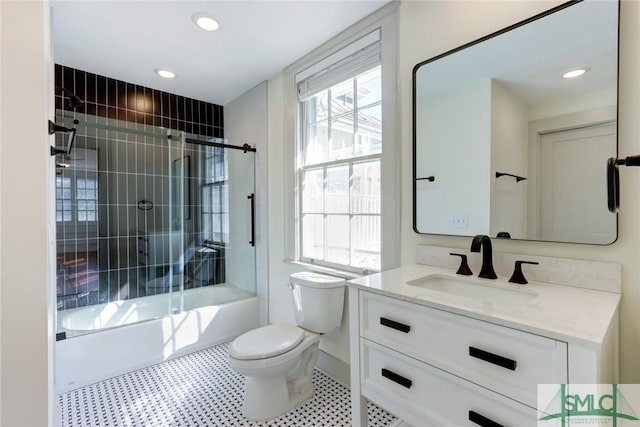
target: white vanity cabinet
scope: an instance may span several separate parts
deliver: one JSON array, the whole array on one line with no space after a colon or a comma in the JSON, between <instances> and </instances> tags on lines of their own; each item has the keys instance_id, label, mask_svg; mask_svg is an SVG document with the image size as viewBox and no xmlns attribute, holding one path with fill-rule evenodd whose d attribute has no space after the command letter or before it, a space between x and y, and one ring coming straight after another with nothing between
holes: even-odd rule
<instances>
[{"instance_id":1,"label":"white vanity cabinet","mask_svg":"<svg viewBox=\"0 0 640 427\"><path fill-rule=\"evenodd\" d=\"M371 400L413 426L535 426L537 422L537 384L616 382L617 378L617 327L614 323L601 346L575 345L553 333L546 335L538 330L532 332L493 322L431 306L427 303L409 301L404 296L369 290L352 284L350 291L351 383L354 426L366 426L366 400Z\"/></svg>"}]
</instances>

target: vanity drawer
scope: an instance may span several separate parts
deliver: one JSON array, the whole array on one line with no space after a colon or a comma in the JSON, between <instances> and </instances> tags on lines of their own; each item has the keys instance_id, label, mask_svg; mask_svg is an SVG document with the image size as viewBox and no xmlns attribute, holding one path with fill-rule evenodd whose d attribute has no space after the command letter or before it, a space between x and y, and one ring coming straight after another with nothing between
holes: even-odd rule
<instances>
[{"instance_id":1,"label":"vanity drawer","mask_svg":"<svg viewBox=\"0 0 640 427\"><path fill-rule=\"evenodd\" d=\"M442 369L535 408L537 396L537 384L566 383L568 374L567 363L567 347L566 343L482 321L411 303L370 293L360 292L361 336Z\"/></svg>"},{"instance_id":2,"label":"vanity drawer","mask_svg":"<svg viewBox=\"0 0 640 427\"><path fill-rule=\"evenodd\" d=\"M438 426L476 426L480 425L525 426L536 426L536 410L436 368L361 338L361 375L362 395L393 412L403 414L404 420L417 426L433 425ZM486 423L487 419L498 424Z\"/></svg>"}]
</instances>

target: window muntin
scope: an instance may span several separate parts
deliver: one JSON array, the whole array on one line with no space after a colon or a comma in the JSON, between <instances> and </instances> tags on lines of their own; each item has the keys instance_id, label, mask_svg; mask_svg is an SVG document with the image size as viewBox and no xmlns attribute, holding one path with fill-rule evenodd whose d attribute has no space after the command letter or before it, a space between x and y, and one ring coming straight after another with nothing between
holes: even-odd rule
<instances>
[{"instance_id":1,"label":"window muntin","mask_svg":"<svg viewBox=\"0 0 640 427\"><path fill-rule=\"evenodd\" d=\"M381 252L380 164L382 145L381 130L381 67L377 66L369 70L320 92L301 102L303 123L302 142L302 153L303 164L299 170L300 190L300 255L302 260L335 267L359 270L380 270Z\"/></svg>"}]
</instances>

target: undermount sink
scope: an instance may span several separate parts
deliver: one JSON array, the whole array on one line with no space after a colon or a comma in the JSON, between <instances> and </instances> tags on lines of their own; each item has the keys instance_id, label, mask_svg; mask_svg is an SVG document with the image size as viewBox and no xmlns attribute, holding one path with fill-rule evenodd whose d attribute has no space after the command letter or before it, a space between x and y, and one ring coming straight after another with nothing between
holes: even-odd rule
<instances>
[{"instance_id":1,"label":"undermount sink","mask_svg":"<svg viewBox=\"0 0 640 427\"><path fill-rule=\"evenodd\" d=\"M534 290L516 287L517 285L490 282L485 279L477 279L469 277L457 277L440 274L433 274L425 277L407 282L408 285L419 287L425 289L467 298L488 303L501 304L523 304L535 298L538 294Z\"/></svg>"}]
</instances>

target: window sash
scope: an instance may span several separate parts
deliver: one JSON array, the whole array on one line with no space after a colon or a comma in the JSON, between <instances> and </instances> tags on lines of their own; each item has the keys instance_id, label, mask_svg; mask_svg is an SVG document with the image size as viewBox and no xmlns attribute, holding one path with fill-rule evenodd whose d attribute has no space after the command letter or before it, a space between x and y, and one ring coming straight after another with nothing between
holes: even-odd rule
<instances>
[{"instance_id":1,"label":"window sash","mask_svg":"<svg viewBox=\"0 0 640 427\"><path fill-rule=\"evenodd\" d=\"M353 175L354 166L377 161L378 167L381 168L381 153L362 156L303 166L299 169L298 183L304 183L305 173L309 171L322 170L323 190L322 189L323 205L322 210L306 210L303 199L305 195L303 189L299 193L299 228L298 232L299 238L299 259L302 261L353 272L362 273L373 271L379 271L380 267L374 268L361 265L354 265L354 252L363 252L363 250L355 247L353 240L353 219L358 217L365 218L379 218L379 224L378 237L382 238L381 222L382 216L382 209L380 204L376 212L355 212L353 208ZM337 166L348 166L348 207L346 212L331 211L326 207L327 185L327 170ZM328 254L330 247L327 235L327 226L329 218L348 217L348 243L347 247L348 255L348 263L340 263L330 260ZM306 242L304 229L305 225L305 217L310 215L321 216L323 225L322 230L322 256L315 258L307 255L304 251ZM381 263L381 242L376 253Z\"/></svg>"},{"instance_id":2,"label":"window sash","mask_svg":"<svg viewBox=\"0 0 640 427\"><path fill-rule=\"evenodd\" d=\"M56 222L62 224L95 224L98 220L98 186L97 177L86 176L88 177L79 176L74 178L61 176L56 177Z\"/></svg>"},{"instance_id":3,"label":"window sash","mask_svg":"<svg viewBox=\"0 0 640 427\"><path fill-rule=\"evenodd\" d=\"M204 239L212 243L223 245L229 243L229 234L228 225L229 217L228 200L225 199L223 188L227 185L227 181L220 181L201 185L203 193L208 193L207 197L203 194L203 200L209 200L209 205L204 205L201 212L203 225L203 230L205 234ZM214 197L216 200L218 209L214 209Z\"/></svg>"},{"instance_id":4,"label":"window sash","mask_svg":"<svg viewBox=\"0 0 640 427\"><path fill-rule=\"evenodd\" d=\"M379 73L380 62L379 57L365 68L347 76L343 75L335 79L333 85L325 88L321 85L315 86L322 89L309 96L299 97L299 112L301 117L298 177L299 188L298 197L298 260L348 271L360 272L377 271L381 268L382 211L381 202L381 182L379 182L377 201L365 200L363 205L377 205L377 211L354 211L354 165L375 161L377 165L379 178L382 172L382 134L379 128L379 144L375 138L375 126L382 126L374 108L381 108L382 98L364 98L363 105L359 105L359 91L361 84L367 84L372 73ZM345 165L348 169L346 205L340 199L339 192L332 199L333 205L328 204L331 196L328 190L329 180L326 171ZM316 178L315 192L310 194L312 182L305 182L305 174L313 170L322 172L322 203L318 205L317 200L320 196ZM375 247L373 253L377 259L367 259L365 248L372 239ZM315 253L308 244L315 241L320 252ZM331 233L330 224L343 228L337 233ZM345 126L342 133L333 126ZM365 225L374 225L375 231ZM313 208L305 206L313 203ZM339 255L332 259L333 254Z\"/></svg>"}]
</instances>

